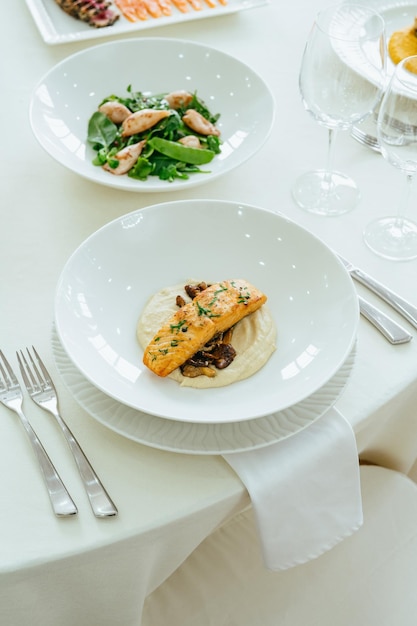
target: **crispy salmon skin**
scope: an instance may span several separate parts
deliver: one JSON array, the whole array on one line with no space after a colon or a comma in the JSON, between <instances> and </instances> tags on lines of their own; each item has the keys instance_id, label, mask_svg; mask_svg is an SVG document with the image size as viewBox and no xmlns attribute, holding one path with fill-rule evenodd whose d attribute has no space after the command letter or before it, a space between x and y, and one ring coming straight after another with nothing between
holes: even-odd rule
<instances>
[{"instance_id":1,"label":"crispy salmon skin","mask_svg":"<svg viewBox=\"0 0 417 626\"><path fill-rule=\"evenodd\" d=\"M157 333L146 347L144 352L143 363L152 371L160 377L167 376L205 346L207 342L217 334L230 328L242 319L260 308L266 301L268 297L255 287L243 279L227 280L211 285L201 292L190 302L180 308Z\"/></svg>"}]
</instances>

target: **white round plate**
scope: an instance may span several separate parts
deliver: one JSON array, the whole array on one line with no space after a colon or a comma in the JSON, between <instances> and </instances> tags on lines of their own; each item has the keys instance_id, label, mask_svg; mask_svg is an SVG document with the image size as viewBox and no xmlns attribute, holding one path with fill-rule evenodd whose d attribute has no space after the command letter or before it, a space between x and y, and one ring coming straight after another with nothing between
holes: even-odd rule
<instances>
[{"instance_id":1,"label":"white round plate","mask_svg":"<svg viewBox=\"0 0 417 626\"><path fill-rule=\"evenodd\" d=\"M305 400L287 409L268 416L236 423L214 424L173 421L149 415L126 406L114 400L89 383L71 361L63 348L55 331L52 332L52 346L55 363L64 383L79 405L97 421L117 433L141 444L167 451L191 454L228 454L263 448L293 435L302 430L323 415L333 405L343 392L353 368L356 351L354 347L345 362L328 383Z\"/></svg>"},{"instance_id":2,"label":"white round plate","mask_svg":"<svg viewBox=\"0 0 417 626\"><path fill-rule=\"evenodd\" d=\"M118 401L144 412L166 418L192 422L232 422L264 416L291 406L305 399L324 385L344 363L355 341L359 316L357 295L350 277L342 264L325 244L301 227L282 216L259 208L238 203L212 200L191 200L158 204L132 212L111 222L89 237L73 254L67 262L58 281L55 302L55 319L57 332L64 348L75 365L93 385ZM165 286L186 282L191 278L212 282L242 277L267 294L269 307L278 330L277 349L263 368L251 377L228 386L214 389L185 388L169 378L159 378L142 364L143 352L136 339L137 321L148 299Z\"/></svg>"},{"instance_id":3,"label":"white round plate","mask_svg":"<svg viewBox=\"0 0 417 626\"><path fill-rule=\"evenodd\" d=\"M413 26L415 18L417 15L417 2L408 0L364 0L367 4L379 12L383 18L385 22L387 40L387 44L390 37L394 32L408 28ZM390 77L393 74L395 66L387 54L387 73Z\"/></svg>"},{"instance_id":4,"label":"white round plate","mask_svg":"<svg viewBox=\"0 0 417 626\"><path fill-rule=\"evenodd\" d=\"M417 2L410 0L361 0L358 4L362 5L375 10L381 15L385 23L386 40L387 44L391 35L396 31L405 29L413 26L415 17L417 16ZM345 50L339 50L341 56L345 62L353 68L361 75L370 80L375 82L369 64L364 64L362 52L359 45L352 47L348 54ZM392 76L395 66L387 53L387 75Z\"/></svg>"},{"instance_id":5,"label":"white round plate","mask_svg":"<svg viewBox=\"0 0 417 626\"><path fill-rule=\"evenodd\" d=\"M159 38L142 38L115 41L88 48L67 58L51 69L39 82L32 95L30 106L30 123L35 136L46 151L61 164L83 177L97 183L122 190L145 192L173 191L209 182L239 166L253 155L263 144L271 131L274 115L274 102L270 90L259 76L245 64L221 51L189 41ZM188 180L163 181L151 176L145 181L134 180L126 175L116 176L91 163L95 154L87 142L87 128L89 119L103 99L112 94L124 96L129 85L136 91L153 94L182 90L196 92L214 114L221 114L217 125L221 132L222 150L204 170L210 170L205 174L191 174Z\"/></svg>"}]
</instances>

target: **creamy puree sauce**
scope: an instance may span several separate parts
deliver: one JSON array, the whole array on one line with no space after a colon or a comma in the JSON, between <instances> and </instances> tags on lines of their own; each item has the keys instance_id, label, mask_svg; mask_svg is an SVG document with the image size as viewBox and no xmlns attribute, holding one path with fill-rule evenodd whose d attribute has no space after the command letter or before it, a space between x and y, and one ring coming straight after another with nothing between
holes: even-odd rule
<instances>
[{"instance_id":1,"label":"creamy puree sauce","mask_svg":"<svg viewBox=\"0 0 417 626\"><path fill-rule=\"evenodd\" d=\"M236 357L228 367L222 370L216 370L216 377L199 376L195 378L183 377L179 367L168 376L184 386L198 388L208 388L225 386L249 377L259 370L268 360L276 348L276 340L277 334L274 321L268 308L265 304L255 312L238 322L234 329L231 343L236 351ZM186 302L190 301L184 290L184 284L197 284L199 280L191 280L183 283L164 288L150 298L143 311L138 322L136 332L139 344L144 349L163 325L178 309L175 301L177 295L181 294Z\"/></svg>"}]
</instances>

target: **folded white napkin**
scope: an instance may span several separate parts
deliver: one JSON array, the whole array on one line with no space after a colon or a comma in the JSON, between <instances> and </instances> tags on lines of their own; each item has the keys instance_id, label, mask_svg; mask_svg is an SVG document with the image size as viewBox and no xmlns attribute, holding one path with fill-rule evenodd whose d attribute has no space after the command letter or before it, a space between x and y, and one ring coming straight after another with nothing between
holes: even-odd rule
<instances>
[{"instance_id":1,"label":"folded white napkin","mask_svg":"<svg viewBox=\"0 0 417 626\"><path fill-rule=\"evenodd\" d=\"M284 570L317 557L357 530L363 523L358 454L354 433L350 425L336 409L331 408L323 416L295 435L261 449L223 455L245 485L251 498L257 522L264 561L267 568L273 570Z\"/></svg>"}]
</instances>

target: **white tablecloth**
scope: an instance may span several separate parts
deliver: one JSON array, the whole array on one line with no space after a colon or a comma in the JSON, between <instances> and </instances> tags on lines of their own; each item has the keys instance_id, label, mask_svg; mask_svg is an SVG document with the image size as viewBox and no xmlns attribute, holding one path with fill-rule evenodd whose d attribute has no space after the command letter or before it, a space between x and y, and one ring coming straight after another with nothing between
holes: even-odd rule
<instances>
[{"instance_id":1,"label":"white tablecloth","mask_svg":"<svg viewBox=\"0 0 417 626\"><path fill-rule=\"evenodd\" d=\"M276 98L277 114L272 135L259 153L233 173L203 187L170 194L122 193L82 180L53 161L38 145L29 128L28 108L30 93L41 75L66 56L93 44L86 42L45 46L25 4L7 2L3 8L1 80L3 86L0 249L1 263L0 347L9 356L25 345L35 344L56 380L61 399L61 409L121 511L117 519L95 520L57 424L26 400L25 408L80 508L79 518L61 520L54 518L36 463L15 415L0 406L1 429L0 450L0 623L9 626L73 626L110 625L138 626L144 597L163 581L210 532L250 503L242 482L220 456L195 456L158 451L130 441L102 426L81 410L59 379L52 357L51 333L55 284L68 257L87 236L114 218L138 208L173 199L209 197L244 202L283 212L410 300L416 302L417 261L397 264L377 258L364 245L360 235L365 224L377 215L390 211L397 200L402 175L378 156L342 133L336 143L336 166L351 173L362 188L362 200L357 209L342 217L327 219L305 214L292 203L290 188L297 175L308 168L324 164L327 145L326 129L320 128L303 109L298 90L298 70L304 43L314 15L322 3L300 0L284 5L276 0L267 6L226 16L154 29L147 34L196 40L219 48L244 60L268 82ZM364 320L360 321L356 362L345 392L336 406L353 426L361 454L366 458L408 472L417 455L417 332L404 322L415 337L411 343L393 348Z\"/></svg>"}]
</instances>

